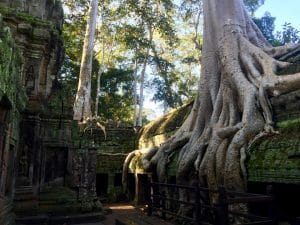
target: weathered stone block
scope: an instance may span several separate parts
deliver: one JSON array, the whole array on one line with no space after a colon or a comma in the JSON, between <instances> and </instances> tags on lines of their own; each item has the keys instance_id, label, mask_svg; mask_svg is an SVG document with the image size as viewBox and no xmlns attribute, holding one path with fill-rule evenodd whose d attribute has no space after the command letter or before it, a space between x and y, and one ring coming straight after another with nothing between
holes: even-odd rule
<instances>
[{"instance_id":1,"label":"weathered stone block","mask_svg":"<svg viewBox=\"0 0 300 225\"><path fill-rule=\"evenodd\" d=\"M51 38L51 34L50 34L49 30L41 28L36 28L33 30L33 34L34 38L42 40L49 40Z\"/></svg>"},{"instance_id":2,"label":"weathered stone block","mask_svg":"<svg viewBox=\"0 0 300 225\"><path fill-rule=\"evenodd\" d=\"M29 34L28 35L32 33L32 29L33 29L31 24L27 23L21 23L17 25L18 32L25 34Z\"/></svg>"}]
</instances>

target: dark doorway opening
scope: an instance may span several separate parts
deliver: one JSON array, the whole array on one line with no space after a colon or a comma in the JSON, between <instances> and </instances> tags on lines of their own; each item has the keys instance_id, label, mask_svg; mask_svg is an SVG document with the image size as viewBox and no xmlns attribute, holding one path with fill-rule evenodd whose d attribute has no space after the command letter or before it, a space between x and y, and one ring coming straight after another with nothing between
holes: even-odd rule
<instances>
[{"instance_id":1,"label":"dark doorway opening","mask_svg":"<svg viewBox=\"0 0 300 225\"><path fill-rule=\"evenodd\" d=\"M128 199L129 201L133 201L135 196L135 177L133 173L129 173L128 176L127 180L128 184L127 183L128 187L128 191L127 196L128 194Z\"/></svg>"},{"instance_id":2,"label":"dark doorway opening","mask_svg":"<svg viewBox=\"0 0 300 225\"><path fill-rule=\"evenodd\" d=\"M102 173L98 173L96 176L96 190L97 196L103 196L107 195L108 183L108 174Z\"/></svg>"},{"instance_id":3,"label":"dark doorway opening","mask_svg":"<svg viewBox=\"0 0 300 225\"><path fill-rule=\"evenodd\" d=\"M123 186L122 185L122 174L120 173L116 173L114 179L114 186L117 187Z\"/></svg>"},{"instance_id":4,"label":"dark doorway opening","mask_svg":"<svg viewBox=\"0 0 300 225\"><path fill-rule=\"evenodd\" d=\"M137 193L138 193L138 199L137 204L139 205L146 204L148 199L148 175L146 174L138 174L138 189L139 189Z\"/></svg>"}]
</instances>

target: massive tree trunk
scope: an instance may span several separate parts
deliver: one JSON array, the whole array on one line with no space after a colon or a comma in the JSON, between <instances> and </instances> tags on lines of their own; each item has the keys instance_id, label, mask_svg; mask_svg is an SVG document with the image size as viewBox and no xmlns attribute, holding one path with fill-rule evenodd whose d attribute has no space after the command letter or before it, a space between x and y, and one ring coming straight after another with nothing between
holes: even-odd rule
<instances>
[{"instance_id":1,"label":"massive tree trunk","mask_svg":"<svg viewBox=\"0 0 300 225\"><path fill-rule=\"evenodd\" d=\"M199 181L205 183L211 188L215 188L220 185L224 185L227 189L242 191L246 190L246 171L244 163L247 148L253 139L258 135L273 132L272 107L269 101L269 97L278 95L300 89L300 74L287 75L281 76L276 75L278 70L290 65L276 59L297 46L285 46L274 48L267 42L259 30L249 17L241 0L203 0L204 22L204 40L202 56L202 70L198 93L192 110L189 116L182 126L168 142L163 145L151 159L145 156L144 165L147 169L155 165L160 181L164 181L166 177L165 169L168 154L173 151L180 150L178 162L177 183L188 184L196 173Z\"/></svg>"},{"instance_id":2,"label":"massive tree trunk","mask_svg":"<svg viewBox=\"0 0 300 225\"><path fill-rule=\"evenodd\" d=\"M92 61L94 44L95 36L95 32L98 8L98 0L91 0L88 15L89 15L84 42L82 57L80 71L78 87L76 97L73 108L74 112L73 119L80 121L85 120L92 117L91 108L91 83Z\"/></svg>"}]
</instances>

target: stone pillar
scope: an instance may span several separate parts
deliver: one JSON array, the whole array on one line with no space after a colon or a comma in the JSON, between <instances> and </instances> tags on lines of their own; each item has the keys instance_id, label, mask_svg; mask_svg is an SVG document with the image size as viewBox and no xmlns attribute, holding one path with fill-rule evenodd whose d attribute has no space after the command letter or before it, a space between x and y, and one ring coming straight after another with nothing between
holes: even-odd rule
<instances>
[{"instance_id":1,"label":"stone pillar","mask_svg":"<svg viewBox=\"0 0 300 225\"><path fill-rule=\"evenodd\" d=\"M96 150L95 148L86 148L82 149L77 149L78 153L76 155L74 163L75 167L75 171L73 173L77 182L76 186L78 187L78 199L81 204L82 211L86 212L93 211L98 211L102 210L102 206L100 202L97 197L96 188Z\"/></svg>"}]
</instances>

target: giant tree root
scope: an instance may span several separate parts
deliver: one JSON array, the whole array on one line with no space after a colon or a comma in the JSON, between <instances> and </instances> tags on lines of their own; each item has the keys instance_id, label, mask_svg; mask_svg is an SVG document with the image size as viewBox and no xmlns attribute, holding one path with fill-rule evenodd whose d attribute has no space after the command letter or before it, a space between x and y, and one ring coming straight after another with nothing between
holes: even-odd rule
<instances>
[{"instance_id":1,"label":"giant tree root","mask_svg":"<svg viewBox=\"0 0 300 225\"><path fill-rule=\"evenodd\" d=\"M216 189L220 186L225 186L228 190L247 191L247 174L245 166L246 152L253 139L266 134L275 133L272 108L269 98L300 89L300 73L277 76L278 71L291 65L279 60L298 51L300 47L295 45L273 48L264 38L259 30L246 13L241 0L203 0L204 10L204 39L201 76L198 94L191 112L189 116L182 126L166 144L159 148L152 158L147 158L148 165L153 165L160 180L165 180L168 155L175 151L179 151L177 174L177 183L188 185L191 179L197 174L199 185L206 185L212 189ZM174 147L179 143L183 136L188 138L181 147ZM216 202L217 197L213 193L209 196L211 204ZM185 200L188 194L180 190L180 199Z\"/></svg>"}]
</instances>

